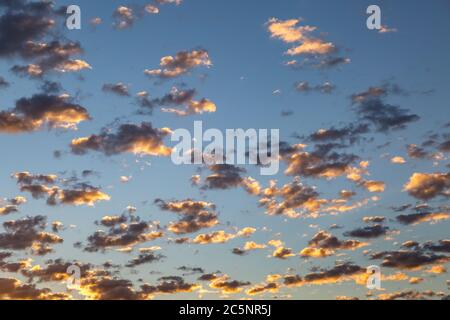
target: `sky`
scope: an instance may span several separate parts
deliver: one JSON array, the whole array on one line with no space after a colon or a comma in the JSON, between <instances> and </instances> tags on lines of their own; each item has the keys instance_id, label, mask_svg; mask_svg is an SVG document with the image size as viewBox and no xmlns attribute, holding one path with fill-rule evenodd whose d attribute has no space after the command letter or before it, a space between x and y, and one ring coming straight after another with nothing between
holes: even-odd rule
<instances>
[{"instance_id":1,"label":"sky","mask_svg":"<svg viewBox=\"0 0 450 320\"><path fill-rule=\"evenodd\" d=\"M332 1L182 0L62 1L0 0L0 147L2 151L0 177L0 299L439 299L449 296L449 231L450 163L449 62L450 2L446 0L427 1ZM258 165L174 165L169 154L175 144L169 137L175 129L193 130L195 121L202 121L204 129L280 129L280 169L277 175L263 176ZM75 4L81 8L81 30L66 29L66 6ZM366 8L375 3L381 8L381 29L368 30ZM381 269L381 289L367 289L367 267L375 265ZM81 271L78 286L69 289L67 267L77 265Z\"/></svg>"}]
</instances>

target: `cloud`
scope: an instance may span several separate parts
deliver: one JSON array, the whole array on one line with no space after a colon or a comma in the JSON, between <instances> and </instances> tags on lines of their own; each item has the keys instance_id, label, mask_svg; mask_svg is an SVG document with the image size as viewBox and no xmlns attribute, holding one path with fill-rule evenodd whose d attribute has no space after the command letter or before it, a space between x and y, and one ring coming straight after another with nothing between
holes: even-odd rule
<instances>
[{"instance_id":1,"label":"cloud","mask_svg":"<svg viewBox=\"0 0 450 320\"><path fill-rule=\"evenodd\" d=\"M354 94L351 97L352 103L357 105L356 112L359 116L360 120L367 121L373 125L380 132L386 132L393 130L404 129L407 125L420 119L418 115L410 113L408 109L402 108L398 106L392 105L384 102L384 98L391 94L400 95L407 95L408 93L397 85L395 84L387 83L379 87L369 87L366 91Z\"/></svg>"},{"instance_id":2,"label":"cloud","mask_svg":"<svg viewBox=\"0 0 450 320\"><path fill-rule=\"evenodd\" d=\"M272 38L277 38L287 43L292 43L300 41L305 38L306 34L316 30L316 27L308 26L296 26L302 20L298 19L292 19L283 21L275 18L271 18L267 23L267 28L270 33Z\"/></svg>"},{"instance_id":3,"label":"cloud","mask_svg":"<svg viewBox=\"0 0 450 320\"><path fill-rule=\"evenodd\" d=\"M144 297L141 292L137 292L133 287L133 283L129 280L125 279L121 279L117 277L113 277L105 272L97 271L93 271L81 279L81 284L80 293L89 299L96 300L142 300Z\"/></svg>"},{"instance_id":4,"label":"cloud","mask_svg":"<svg viewBox=\"0 0 450 320\"><path fill-rule=\"evenodd\" d=\"M71 59L71 56L76 55L80 55L84 52L80 44L71 42L71 43L64 44L58 41L53 41L49 43L42 43L28 42L24 47L22 54L28 58L36 61L37 62L26 65L14 65L11 69L11 71L19 76L27 76L33 78L41 78L50 71L67 72L77 72L86 69L92 69L91 65L86 61L79 59Z\"/></svg>"},{"instance_id":5,"label":"cloud","mask_svg":"<svg viewBox=\"0 0 450 320\"><path fill-rule=\"evenodd\" d=\"M307 25L305 26L297 26L301 19L279 20L275 18L271 18L267 23L267 28L272 38L277 38L288 44L297 43L302 43L288 50L286 54L290 55L313 54L324 54L331 53L335 48L332 43L326 43L320 39L311 38L311 33L317 29L316 27Z\"/></svg>"},{"instance_id":6,"label":"cloud","mask_svg":"<svg viewBox=\"0 0 450 320\"><path fill-rule=\"evenodd\" d=\"M319 145L311 152L307 152L303 150L304 146L296 146L297 151L288 154L282 155L282 159L286 162L288 166L285 172L285 174L289 175L330 179L335 178L344 174L351 169L350 165L358 158L354 155L348 154L340 154L333 151L335 144L329 144L327 145Z\"/></svg>"},{"instance_id":7,"label":"cloud","mask_svg":"<svg viewBox=\"0 0 450 320\"><path fill-rule=\"evenodd\" d=\"M198 49L200 50L184 51L179 52L174 56L166 56L161 58L160 65L161 69L147 69L143 72L147 75L151 77L156 77L162 79L174 78L182 75L187 73L194 68L201 66L205 66L208 67L212 66L212 62L207 51L203 49Z\"/></svg>"},{"instance_id":8,"label":"cloud","mask_svg":"<svg viewBox=\"0 0 450 320\"><path fill-rule=\"evenodd\" d=\"M246 242L243 248L234 248L232 251L233 254L240 255L245 255L247 252L260 249L263 249L267 247L265 244L259 244L253 241L249 241L247 242Z\"/></svg>"},{"instance_id":9,"label":"cloud","mask_svg":"<svg viewBox=\"0 0 450 320\"><path fill-rule=\"evenodd\" d=\"M30 192L34 199L47 198L47 204L52 206L60 204L71 205L85 205L92 206L97 202L110 200L110 196L101 191L97 188L84 183L76 184L71 188L61 187L56 185L58 177L55 175L34 175L27 172L20 172L13 175L19 185L22 192Z\"/></svg>"},{"instance_id":10,"label":"cloud","mask_svg":"<svg viewBox=\"0 0 450 320\"><path fill-rule=\"evenodd\" d=\"M257 285L251 288L246 291L246 294L251 296L256 295L263 294L267 292L274 293L278 292L280 286L276 283L269 283L267 284Z\"/></svg>"},{"instance_id":11,"label":"cloud","mask_svg":"<svg viewBox=\"0 0 450 320\"><path fill-rule=\"evenodd\" d=\"M299 179L298 179L288 184L285 185L279 189L276 187L275 182L268 188L264 189L262 192L263 197L260 201L260 205L266 207L267 211L270 215L284 215L294 217L299 216L298 210L302 211L313 212L320 208L322 202L318 197L319 195L315 189L315 188L307 186L301 183ZM276 200L281 197L280 201Z\"/></svg>"},{"instance_id":12,"label":"cloud","mask_svg":"<svg viewBox=\"0 0 450 320\"><path fill-rule=\"evenodd\" d=\"M410 178L408 183L404 187L405 191L406 191L412 196L420 200L429 200L439 196L446 197L446 198L450 196L450 173L414 173Z\"/></svg>"},{"instance_id":13,"label":"cloud","mask_svg":"<svg viewBox=\"0 0 450 320\"><path fill-rule=\"evenodd\" d=\"M102 24L103 20L99 17L94 17L96 18L92 18L90 21L91 26L95 27L101 24Z\"/></svg>"},{"instance_id":14,"label":"cloud","mask_svg":"<svg viewBox=\"0 0 450 320\"><path fill-rule=\"evenodd\" d=\"M22 205L27 202L26 198L19 196L16 197L11 199L6 200L10 203L3 207L0 207L0 216L3 216L18 212L18 207Z\"/></svg>"},{"instance_id":15,"label":"cloud","mask_svg":"<svg viewBox=\"0 0 450 320\"><path fill-rule=\"evenodd\" d=\"M120 6L114 11L113 16L114 20L115 18L114 26L115 28L120 29L125 29L131 27L134 23L136 18L135 16L132 8L124 6Z\"/></svg>"},{"instance_id":16,"label":"cloud","mask_svg":"<svg viewBox=\"0 0 450 320\"><path fill-rule=\"evenodd\" d=\"M409 110L385 103L380 98L375 98L360 104L357 110L358 114L362 120L368 121L374 125L379 132L386 132L390 130L404 129L408 124L417 121L421 118L418 115L409 113Z\"/></svg>"},{"instance_id":17,"label":"cloud","mask_svg":"<svg viewBox=\"0 0 450 320\"><path fill-rule=\"evenodd\" d=\"M303 257L320 258L329 256L334 255L336 250L355 250L362 247L366 246L369 244L354 240L340 240L336 237L329 233L325 231L320 231L309 241L308 246L302 250L299 254Z\"/></svg>"},{"instance_id":18,"label":"cloud","mask_svg":"<svg viewBox=\"0 0 450 320\"><path fill-rule=\"evenodd\" d=\"M0 216L4 216L9 215L9 214L18 212L18 210L17 206L13 205L6 205L8 206L0 207Z\"/></svg>"},{"instance_id":19,"label":"cloud","mask_svg":"<svg viewBox=\"0 0 450 320\"><path fill-rule=\"evenodd\" d=\"M301 44L296 47L290 49L285 53L290 56L301 55L322 55L329 54L337 50L333 43L324 41L320 39L308 39Z\"/></svg>"},{"instance_id":20,"label":"cloud","mask_svg":"<svg viewBox=\"0 0 450 320\"><path fill-rule=\"evenodd\" d=\"M450 219L450 213L446 212L435 212L423 211L425 212L420 212L407 215L399 215L395 218L401 223L407 225L416 225L422 223L430 222L431 223L435 223L441 221Z\"/></svg>"},{"instance_id":21,"label":"cloud","mask_svg":"<svg viewBox=\"0 0 450 320\"><path fill-rule=\"evenodd\" d=\"M185 110L181 110L172 108L163 108L162 111L164 112L173 113L179 116L186 116L190 115L208 113L212 113L216 112L217 107L216 106L213 102L205 98L201 99L203 100L198 101L190 100Z\"/></svg>"},{"instance_id":22,"label":"cloud","mask_svg":"<svg viewBox=\"0 0 450 320\"><path fill-rule=\"evenodd\" d=\"M314 86L311 86L308 81L304 81L300 82L296 82L295 87L298 92L307 93L314 91L326 94L331 94L336 88L336 86L329 82L324 82L323 84L319 84Z\"/></svg>"},{"instance_id":23,"label":"cloud","mask_svg":"<svg viewBox=\"0 0 450 320\"><path fill-rule=\"evenodd\" d=\"M87 110L82 106L69 102L65 98L58 96L42 94L37 94L29 98L24 98L17 100L15 108L8 111L0 111L0 133L20 133L36 131L46 125L50 128L69 128L76 129L76 125L83 121L91 120Z\"/></svg>"},{"instance_id":24,"label":"cloud","mask_svg":"<svg viewBox=\"0 0 450 320\"><path fill-rule=\"evenodd\" d=\"M385 267L403 269L420 269L424 266L432 264L440 263L449 261L449 257L442 255L429 254L425 253L420 250L412 251L401 250L399 251L386 251L375 253L371 255L371 259L383 259L381 266Z\"/></svg>"},{"instance_id":25,"label":"cloud","mask_svg":"<svg viewBox=\"0 0 450 320\"><path fill-rule=\"evenodd\" d=\"M376 225L364 227L362 228L358 228L345 233L344 235L347 236L355 237L360 238L375 238L386 235L389 229L389 227L384 226L377 224Z\"/></svg>"},{"instance_id":26,"label":"cloud","mask_svg":"<svg viewBox=\"0 0 450 320\"><path fill-rule=\"evenodd\" d=\"M92 252L97 252L97 251L115 247L124 248L130 248L140 243L148 242L163 237L163 232L151 229L155 226L151 223L143 222L122 223L117 227L114 225L106 232L102 230L96 232L88 237L88 244L85 248L85 251Z\"/></svg>"},{"instance_id":27,"label":"cloud","mask_svg":"<svg viewBox=\"0 0 450 320\"><path fill-rule=\"evenodd\" d=\"M227 189L239 186L243 181L241 174L245 172L245 170L232 165L226 164L218 164L208 167L214 173L206 177L204 189Z\"/></svg>"},{"instance_id":28,"label":"cloud","mask_svg":"<svg viewBox=\"0 0 450 320\"><path fill-rule=\"evenodd\" d=\"M350 144L353 144L359 141L362 135L369 132L369 126L366 124L360 124L358 125L350 124L341 128L332 127L328 129L321 129L313 133L307 137L308 141L324 143L325 142L332 142L336 141L347 142Z\"/></svg>"},{"instance_id":29,"label":"cloud","mask_svg":"<svg viewBox=\"0 0 450 320\"><path fill-rule=\"evenodd\" d=\"M442 265L435 265L425 272L432 274L442 274L447 273L447 269Z\"/></svg>"},{"instance_id":30,"label":"cloud","mask_svg":"<svg viewBox=\"0 0 450 320\"><path fill-rule=\"evenodd\" d=\"M0 89L9 87L10 85L10 83L6 81L3 77L0 77Z\"/></svg>"},{"instance_id":31,"label":"cloud","mask_svg":"<svg viewBox=\"0 0 450 320\"><path fill-rule=\"evenodd\" d=\"M101 219L100 224L103 226L109 227L113 227L124 223L127 222L128 218L127 216L123 215L119 216L105 216Z\"/></svg>"},{"instance_id":32,"label":"cloud","mask_svg":"<svg viewBox=\"0 0 450 320\"><path fill-rule=\"evenodd\" d=\"M363 220L366 223L382 223L387 219L383 216L367 216L369 217L364 217Z\"/></svg>"},{"instance_id":33,"label":"cloud","mask_svg":"<svg viewBox=\"0 0 450 320\"><path fill-rule=\"evenodd\" d=\"M60 190L58 194L58 198L61 204L67 204L79 206L80 205L84 205L93 206L96 202L101 201L110 200L110 196L109 196L98 189L90 186L88 186L81 189L74 190L70 189L64 190Z\"/></svg>"},{"instance_id":34,"label":"cloud","mask_svg":"<svg viewBox=\"0 0 450 320\"><path fill-rule=\"evenodd\" d=\"M395 28L389 28L388 26L384 25L383 26L382 24L381 29L378 30L378 33L384 34L387 33L393 33L399 31Z\"/></svg>"},{"instance_id":35,"label":"cloud","mask_svg":"<svg viewBox=\"0 0 450 320\"><path fill-rule=\"evenodd\" d=\"M407 152L409 157L413 159L427 159L431 157L431 155L424 149L413 144L411 144L407 146Z\"/></svg>"},{"instance_id":36,"label":"cloud","mask_svg":"<svg viewBox=\"0 0 450 320\"><path fill-rule=\"evenodd\" d=\"M312 273L308 274L302 278L301 276L297 275L290 275L284 276L284 284L289 287L297 287L309 284L321 285L324 284L333 284L342 282L352 280L358 283L362 283L366 276L366 269L348 262L346 263L341 263L336 265L330 269L323 269L319 272Z\"/></svg>"},{"instance_id":37,"label":"cloud","mask_svg":"<svg viewBox=\"0 0 450 320\"><path fill-rule=\"evenodd\" d=\"M390 161L392 162L390 163L397 164L405 164L406 162L406 161L403 157L399 156L394 156L396 157L392 157Z\"/></svg>"},{"instance_id":38,"label":"cloud","mask_svg":"<svg viewBox=\"0 0 450 320\"><path fill-rule=\"evenodd\" d=\"M218 244L227 242L238 237L248 237L254 233L256 229L250 227L246 227L235 233L228 233L222 230L213 232L208 234L200 234L193 239L191 243L204 245L209 244Z\"/></svg>"},{"instance_id":39,"label":"cloud","mask_svg":"<svg viewBox=\"0 0 450 320\"><path fill-rule=\"evenodd\" d=\"M130 96L128 89L128 86L120 82L116 84L105 84L102 88L102 90L106 92L110 92L120 96Z\"/></svg>"},{"instance_id":40,"label":"cloud","mask_svg":"<svg viewBox=\"0 0 450 320\"><path fill-rule=\"evenodd\" d=\"M6 259L11 257L13 253L9 252L0 252L0 270L4 272L15 273L19 272L19 271L30 267L30 259L24 260L22 260L18 262L11 262L3 261Z\"/></svg>"},{"instance_id":41,"label":"cloud","mask_svg":"<svg viewBox=\"0 0 450 320\"><path fill-rule=\"evenodd\" d=\"M142 254L141 254L136 258L130 261L126 266L129 267L135 267L143 264L157 262L155 261L160 261L164 256L151 253L144 253Z\"/></svg>"},{"instance_id":42,"label":"cloud","mask_svg":"<svg viewBox=\"0 0 450 320\"><path fill-rule=\"evenodd\" d=\"M57 259L55 260L50 260L46 261L44 267L37 265L25 270L21 270L21 274L26 277L27 277L30 282L36 280L39 282L60 282L68 280L71 276L67 271L71 266L75 265L80 268L80 276L84 277L89 270L93 267L91 264L86 264L75 262L64 261L63 259Z\"/></svg>"},{"instance_id":43,"label":"cloud","mask_svg":"<svg viewBox=\"0 0 450 320\"><path fill-rule=\"evenodd\" d=\"M212 288L221 290L222 294L233 294L241 292L244 288L245 287L251 285L251 283L247 281L244 281L230 280L230 277L226 275L223 276L215 279L211 281L210 286Z\"/></svg>"},{"instance_id":44,"label":"cloud","mask_svg":"<svg viewBox=\"0 0 450 320\"><path fill-rule=\"evenodd\" d=\"M287 248L282 246L276 247L272 254L272 257L283 260L288 258L291 257L295 256L291 248Z\"/></svg>"},{"instance_id":45,"label":"cloud","mask_svg":"<svg viewBox=\"0 0 450 320\"><path fill-rule=\"evenodd\" d=\"M156 0L157 3L162 5L167 4L172 4L179 5L181 4L183 0Z\"/></svg>"},{"instance_id":46,"label":"cloud","mask_svg":"<svg viewBox=\"0 0 450 320\"><path fill-rule=\"evenodd\" d=\"M278 39L292 46L285 53L285 55L292 56L305 56L305 59L300 64L295 60L287 62L286 65L295 68L307 66L312 66L320 68L330 68L345 63L349 63L351 59L336 56L334 54L338 52L338 48L331 42L325 41L322 36L314 36L313 33L319 28L309 25L299 26L301 19L280 20L276 18L271 18L266 24L268 31L272 38Z\"/></svg>"},{"instance_id":47,"label":"cloud","mask_svg":"<svg viewBox=\"0 0 450 320\"><path fill-rule=\"evenodd\" d=\"M0 299L15 300L66 300L70 298L70 295L66 293L53 293L50 289L46 288L41 289L37 288L34 284L24 284L19 280L11 278L0 278Z\"/></svg>"},{"instance_id":48,"label":"cloud","mask_svg":"<svg viewBox=\"0 0 450 320\"><path fill-rule=\"evenodd\" d=\"M158 14L160 12L159 8L153 5L149 4L145 6L145 11L151 14Z\"/></svg>"},{"instance_id":49,"label":"cloud","mask_svg":"<svg viewBox=\"0 0 450 320\"><path fill-rule=\"evenodd\" d=\"M430 250L434 252L441 252L450 253L450 240L439 240L438 244L428 243L427 243L423 246L428 250Z\"/></svg>"},{"instance_id":50,"label":"cloud","mask_svg":"<svg viewBox=\"0 0 450 320\"><path fill-rule=\"evenodd\" d=\"M166 202L160 199L155 200L155 202L162 210L178 213L182 218L177 222L169 223L168 230L178 235L183 234L193 233L205 228L210 228L218 224L218 218L216 213L214 212L215 208L215 204L202 201L195 201L188 199L181 201L174 201Z\"/></svg>"},{"instance_id":51,"label":"cloud","mask_svg":"<svg viewBox=\"0 0 450 320\"><path fill-rule=\"evenodd\" d=\"M195 291L201 288L196 284L186 283L184 279L180 277L176 276L167 276L159 279L160 283L155 286L145 284L141 286L142 293L147 296L152 296L156 294L168 294L187 293Z\"/></svg>"},{"instance_id":52,"label":"cloud","mask_svg":"<svg viewBox=\"0 0 450 320\"><path fill-rule=\"evenodd\" d=\"M72 140L71 147L72 153L79 155L85 154L90 150L100 152L108 156L124 153L130 153L142 155L161 156L169 156L172 150L163 144L163 139L171 133L170 129L166 128L161 129L153 128L151 123L143 123L139 125L129 124L124 124L119 127L116 133L110 133L105 130L98 135L93 135Z\"/></svg>"},{"instance_id":53,"label":"cloud","mask_svg":"<svg viewBox=\"0 0 450 320\"><path fill-rule=\"evenodd\" d=\"M379 294L378 297L381 300L425 300L438 296L442 296L432 291L430 291L420 292L412 290L406 290L399 292L387 293Z\"/></svg>"}]
</instances>

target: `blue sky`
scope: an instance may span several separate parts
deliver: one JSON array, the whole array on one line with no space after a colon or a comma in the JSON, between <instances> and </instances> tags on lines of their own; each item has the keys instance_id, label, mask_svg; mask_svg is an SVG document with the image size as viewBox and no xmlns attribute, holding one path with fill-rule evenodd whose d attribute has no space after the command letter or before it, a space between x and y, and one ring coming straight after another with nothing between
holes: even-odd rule
<instances>
[{"instance_id":1,"label":"blue sky","mask_svg":"<svg viewBox=\"0 0 450 320\"><path fill-rule=\"evenodd\" d=\"M79 41L85 53L76 58L86 60L93 69L64 73L53 71L38 79L16 75L9 69L24 59L16 56L0 57L0 75L11 85L1 90L0 110L10 110L18 99L38 93L44 80L57 81L75 102L88 110L92 120L79 123L77 131L46 128L17 134L0 132L0 148L4 150L0 172L0 198L8 199L21 195L29 200L15 214L0 216L0 223L38 215L47 216L47 222L61 221L66 228L58 233L65 240L44 256L33 255L30 249L16 250L11 260L32 259L31 264L45 266L47 259L60 259L94 264L98 269L107 260L118 266L115 276L131 280L136 293L142 283L156 284L162 276L180 275L179 266L200 267L207 273L217 273L228 279L251 283L238 292L227 294L203 281L201 290L170 295L154 294L156 299L247 297L246 290L263 283L269 274L280 274L278 292L266 292L253 298L332 299L341 296L353 296L363 299L404 290L447 292L447 273L433 274L426 271L434 265L445 265L446 261L424 266L420 269L381 268L386 276L400 272L407 275L408 280L383 282L384 291L367 295L369 289L348 279L325 285L307 284L295 287L283 286L283 275L292 274L305 275L347 261L364 268L383 261L369 259L371 253L398 250L405 241L414 240L421 244L448 239L449 220L407 225L399 224L393 206L412 205L405 214L412 214L415 205L426 203L433 210L448 211L449 185L445 186L436 196L425 200L412 196L404 187L414 173L433 173L448 174L448 152L437 150L437 144L448 141L449 101L449 57L450 1L376 1L382 11L382 25L396 29L383 34L366 28L366 8L374 1L258 1L254 0L236 1L185 0L178 4L161 4L159 14L138 13L149 1L80 1L56 1L55 7L77 3L82 11L82 29L70 31L60 27L63 41ZM344 174L332 179L297 174L303 184L314 186L323 199L335 199L342 189L351 189L357 193L351 203L367 201L360 207L338 215L319 211L319 218L305 217L293 218L269 215L264 207L258 205L261 196L250 195L241 187L218 190L206 190L190 184L190 178L202 169L202 179L211 172L204 166L176 166L167 158L125 153L109 156L98 152L76 155L70 152L70 144L73 139L99 133L103 127L115 131L120 124L150 122L156 128L185 128L192 131L194 121L202 120L205 128L278 128L282 140L290 144L306 143L312 149L315 144L302 138L322 129L362 123L350 96L383 85L401 87L401 94L387 93L382 102L405 109L421 118L402 129L379 132L373 129L364 135L367 140L336 150L357 155L360 159L350 165L354 168L361 161L370 161L368 179L384 182L384 192L372 193L349 181ZM221 244L174 244L169 240L178 237L166 229L169 224L177 219L177 213L161 210L154 202L155 198L173 202L188 199L215 203L220 222L212 228L185 235L192 240L198 234L221 230L231 233L246 227L256 228L250 238L236 238ZM105 216L122 215L128 206L137 207L135 215L146 221L160 221L165 236L154 241L137 244L131 252L123 253L114 248L106 248L105 252L87 252L83 250L89 236L102 227L93 223ZM280 20L301 19L297 26L308 25L318 27L313 36L332 43L338 50L334 55L350 59L348 63L325 69L312 67L292 68L284 64L291 60L303 61L304 56L287 56L284 52L294 45L272 37L268 29L269 18ZM25 171L35 174L54 174L67 179L74 173L84 182L99 188L112 198L108 201L99 201L93 205L47 205L45 199L33 199L30 194L22 193L12 174ZM390 233L376 238L357 240L367 242L368 246L355 250L339 250L325 258L303 258L298 254L319 231L326 231L342 240L355 238L344 236L344 232L366 226L362 217L383 216ZM155 109L152 115L137 114L136 93L147 90L151 98L163 97L173 87L197 89L196 99L208 98L218 107L216 112L181 117ZM206 50L212 63L210 67L199 66L174 79L155 80L144 74L144 69L157 69L162 57L193 50ZM138 255L140 247L160 246L165 259L133 268L123 266ZM265 189L273 178L280 187L293 181L295 176L283 174L287 164L282 161L280 173L274 177L259 176L259 168L246 166L246 176L251 176ZM134 8L135 20L131 27L119 30L113 27L113 12L120 6ZM419 159L407 154L408 144L422 145L432 134L439 134L434 145L425 148L430 154ZM292 249L294 256L282 260L271 256L274 248L266 243L274 239L283 240L284 246ZM313 86L329 82L336 87L330 94L315 91L299 92L294 85L304 80ZM266 248L249 252L241 257L232 253L232 248L243 247L247 241L266 244ZM101 89L108 84L124 83L129 91L129 96L119 96ZM59 292L65 290L64 283L51 282L37 285ZM23 275L4 272L0 277L24 280ZM390 161L395 156L404 157L406 164L394 164ZM185 282L198 283L197 274L186 276ZM100 16L102 23L94 27L90 25L90 20ZM91 170L96 173L86 178L80 177L83 170ZM424 278L419 284L409 284L411 277ZM121 183L120 176L131 177L129 182ZM62 152L59 158L53 157L56 150ZM336 223L341 229L328 229ZM290 111L290 116L282 116L283 111ZM74 297L85 297L75 292Z\"/></svg>"}]
</instances>

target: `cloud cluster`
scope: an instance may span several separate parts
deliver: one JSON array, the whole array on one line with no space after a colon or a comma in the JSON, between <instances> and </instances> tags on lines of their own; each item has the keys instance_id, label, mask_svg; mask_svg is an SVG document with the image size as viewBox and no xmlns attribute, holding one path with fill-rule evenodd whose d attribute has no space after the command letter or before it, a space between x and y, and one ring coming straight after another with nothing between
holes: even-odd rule
<instances>
[{"instance_id":1,"label":"cloud cluster","mask_svg":"<svg viewBox=\"0 0 450 320\"><path fill-rule=\"evenodd\" d=\"M109 248L128 249L138 244L148 242L163 237L163 232L159 230L159 227L151 222L136 221L127 217L124 222L121 218L120 222L110 223L103 222L103 225L107 226L108 230L106 232L102 230L97 231L88 237L88 243L84 251L92 252L103 251ZM133 265L147 259L147 260L152 258L148 255L144 255L139 259L129 263ZM119 219L113 219L109 218L103 218L102 221L109 221L113 220L117 221Z\"/></svg>"},{"instance_id":2,"label":"cloud cluster","mask_svg":"<svg viewBox=\"0 0 450 320\"><path fill-rule=\"evenodd\" d=\"M18 207L23 204L27 202L26 198L19 196L16 197L11 199L8 199L7 201L7 205L3 206L4 207L0 206L0 216L5 216L14 213L18 212ZM1 205L1 201L0 203Z\"/></svg>"},{"instance_id":3,"label":"cloud cluster","mask_svg":"<svg viewBox=\"0 0 450 320\"><path fill-rule=\"evenodd\" d=\"M48 71L55 70L61 72L68 72L79 71L83 69L89 69L92 67L86 62L79 59L73 59L73 56L82 54L83 51L79 43L71 42L63 42L59 39L57 27L62 20L61 9L55 8L53 3L44 1L37 2L33 1L3 1L0 5L0 57L9 58L19 58L31 62L27 65L14 65L11 70L16 73L34 77L43 77Z\"/></svg>"},{"instance_id":4,"label":"cloud cluster","mask_svg":"<svg viewBox=\"0 0 450 320\"><path fill-rule=\"evenodd\" d=\"M375 238L386 235L389 229L389 227L380 225L381 224L375 224L375 225L358 228L345 233L345 236L348 236L360 238Z\"/></svg>"},{"instance_id":5,"label":"cloud cluster","mask_svg":"<svg viewBox=\"0 0 450 320\"><path fill-rule=\"evenodd\" d=\"M182 2L182 0L156 0L156 3L152 4L148 4L144 6L132 5L134 6L126 6L122 5L116 8L113 14L114 24L113 22L113 27L120 30L129 28L133 26L136 20L140 19L146 14L160 14L160 5L171 4L180 5ZM93 24L97 25L99 21L95 20Z\"/></svg>"},{"instance_id":6,"label":"cloud cluster","mask_svg":"<svg viewBox=\"0 0 450 320\"><path fill-rule=\"evenodd\" d=\"M307 25L299 25L302 19L296 19L280 20L276 18L270 18L266 24L268 31L272 38L278 39L288 44L293 46L286 51L284 55L293 56L306 56L300 65L296 60L292 60L286 63L286 65L297 68L307 66L311 66L319 68L328 68L344 64L349 63L350 59L342 57L336 56L338 49L332 42L325 41L322 37L313 35L313 33L317 31L318 27Z\"/></svg>"},{"instance_id":7,"label":"cloud cluster","mask_svg":"<svg viewBox=\"0 0 450 320\"><path fill-rule=\"evenodd\" d=\"M27 217L22 219L3 222L4 233L0 233L0 249L19 250L31 249L32 253L38 255L44 255L53 251L50 245L55 244L59 244L63 242L62 238L52 233L44 232L47 225L45 216L36 216L34 217Z\"/></svg>"},{"instance_id":8,"label":"cloud cluster","mask_svg":"<svg viewBox=\"0 0 450 320\"><path fill-rule=\"evenodd\" d=\"M304 185L298 178L292 182L281 187L282 188L278 188L273 180L270 186L262 191L263 196L260 200L260 205L266 207L268 214L273 215L284 215L292 217L298 217L299 215L298 211L305 212L315 212L322 205L323 201L319 199L319 195L315 188ZM279 202L277 198L280 198Z\"/></svg>"},{"instance_id":9,"label":"cloud cluster","mask_svg":"<svg viewBox=\"0 0 450 320\"><path fill-rule=\"evenodd\" d=\"M384 100L389 94L405 94L403 90L394 84L385 84L384 86L378 87L371 87L364 92L356 93L351 96L352 103L357 105L356 111L361 121L366 121L373 125L378 132L387 132L393 130L404 129L409 124L417 121L421 118L417 115L412 113L407 109L386 103Z\"/></svg>"},{"instance_id":10,"label":"cloud cluster","mask_svg":"<svg viewBox=\"0 0 450 320\"><path fill-rule=\"evenodd\" d=\"M33 284L26 284L17 279L9 278L0 278L0 299L11 300L66 300L70 298L70 295L66 293L56 293L52 292L50 288L38 288Z\"/></svg>"},{"instance_id":11,"label":"cloud cluster","mask_svg":"<svg viewBox=\"0 0 450 320\"><path fill-rule=\"evenodd\" d=\"M305 257L320 258L330 256L335 254L336 250L355 250L362 247L366 246L369 244L354 240L340 240L336 237L329 233L325 231L319 231L309 242L309 246L300 251L300 256Z\"/></svg>"},{"instance_id":12,"label":"cloud cluster","mask_svg":"<svg viewBox=\"0 0 450 320\"><path fill-rule=\"evenodd\" d=\"M329 269L322 269L321 271L308 274L303 277L296 275L290 275L284 276L284 285L291 287L296 287L303 286L309 284L321 285L324 284L333 284L342 282L352 280L358 283L362 283L366 276L366 269L354 264L348 262L346 263L340 263Z\"/></svg>"},{"instance_id":13,"label":"cloud cluster","mask_svg":"<svg viewBox=\"0 0 450 320\"><path fill-rule=\"evenodd\" d=\"M59 186L55 183L61 182L56 175L34 175L27 172L18 172L13 175L20 187L20 192L29 192L34 199L47 198L47 204L53 206L61 204L66 205L73 205L77 206L84 205L92 206L99 201L106 201L110 200L110 196L101 191L97 188L84 183L75 184L74 186Z\"/></svg>"},{"instance_id":14,"label":"cloud cluster","mask_svg":"<svg viewBox=\"0 0 450 320\"><path fill-rule=\"evenodd\" d=\"M171 201L167 202L158 198L155 202L162 210L174 212L180 215L182 217L179 221L170 223L167 229L172 232L178 235L183 234L194 233L205 228L210 228L218 224L218 215L214 212L215 208L215 204L202 201L196 201L189 199L181 201Z\"/></svg>"}]
</instances>

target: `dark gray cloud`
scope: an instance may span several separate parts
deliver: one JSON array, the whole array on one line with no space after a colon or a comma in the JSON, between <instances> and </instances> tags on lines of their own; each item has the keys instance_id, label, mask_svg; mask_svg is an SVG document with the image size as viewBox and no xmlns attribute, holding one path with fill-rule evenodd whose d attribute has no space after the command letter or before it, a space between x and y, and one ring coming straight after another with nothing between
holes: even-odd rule
<instances>
[{"instance_id":1,"label":"dark gray cloud","mask_svg":"<svg viewBox=\"0 0 450 320\"><path fill-rule=\"evenodd\" d=\"M103 91L113 93L120 96L130 96L128 86L120 82L121 83L111 84L107 84L103 85L102 89Z\"/></svg>"},{"instance_id":2,"label":"dark gray cloud","mask_svg":"<svg viewBox=\"0 0 450 320\"><path fill-rule=\"evenodd\" d=\"M132 260L127 264L125 265L128 267L135 267L144 264L151 263L159 261L165 257L162 255L151 253L142 253L136 258L135 258Z\"/></svg>"},{"instance_id":3,"label":"dark gray cloud","mask_svg":"<svg viewBox=\"0 0 450 320\"><path fill-rule=\"evenodd\" d=\"M422 267L427 265L446 262L449 261L449 257L442 255L429 254L422 251L422 250L409 251L405 251L386 251L375 253L371 255L371 259L374 260L383 259L381 266L386 267L402 269L413 269Z\"/></svg>"},{"instance_id":4,"label":"dark gray cloud","mask_svg":"<svg viewBox=\"0 0 450 320\"><path fill-rule=\"evenodd\" d=\"M450 253L450 240L438 240L440 241L436 244L430 243L426 243L424 246L425 249L430 250L434 252L439 252Z\"/></svg>"},{"instance_id":5,"label":"dark gray cloud","mask_svg":"<svg viewBox=\"0 0 450 320\"><path fill-rule=\"evenodd\" d=\"M150 285L146 284L140 287L143 293L148 295L163 294L174 294L182 292L191 292L198 289L198 285L184 282L186 281L183 278L178 276L168 276L159 278L159 284L155 285Z\"/></svg>"},{"instance_id":6,"label":"dark gray cloud","mask_svg":"<svg viewBox=\"0 0 450 320\"><path fill-rule=\"evenodd\" d=\"M0 89L9 87L10 85L11 84L4 79L4 78L0 76Z\"/></svg>"},{"instance_id":7,"label":"dark gray cloud","mask_svg":"<svg viewBox=\"0 0 450 320\"><path fill-rule=\"evenodd\" d=\"M364 228L358 228L345 233L345 236L361 238L375 238L386 235L389 230L389 227L377 224L377 225L362 227Z\"/></svg>"}]
</instances>

